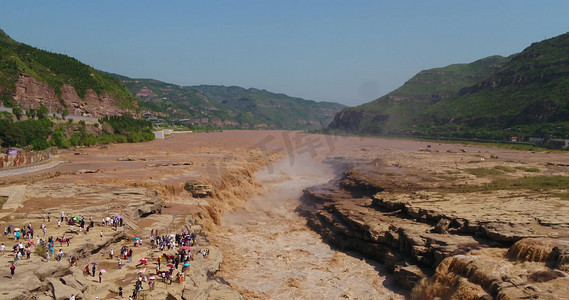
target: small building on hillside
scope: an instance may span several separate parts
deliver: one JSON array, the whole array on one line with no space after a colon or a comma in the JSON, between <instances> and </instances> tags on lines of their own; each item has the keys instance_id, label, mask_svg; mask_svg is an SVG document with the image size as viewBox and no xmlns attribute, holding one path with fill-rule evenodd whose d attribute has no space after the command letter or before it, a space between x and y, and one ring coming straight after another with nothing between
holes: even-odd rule
<instances>
[{"instance_id":1,"label":"small building on hillside","mask_svg":"<svg viewBox=\"0 0 569 300\"><path fill-rule=\"evenodd\" d=\"M155 135L155 139L164 139L165 137L164 131L162 130L158 131L153 131L154 135Z\"/></svg>"},{"instance_id":2,"label":"small building on hillside","mask_svg":"<svg viewBox=\"0 0 569 300\"><path fill-rule=\"evenodd\" d=\"M164 139L172 134L173 134L174 131L171 129L164 129L157 131L153 131L154 135L155 135L155 139Z\"/></svg>"}]
</instances>

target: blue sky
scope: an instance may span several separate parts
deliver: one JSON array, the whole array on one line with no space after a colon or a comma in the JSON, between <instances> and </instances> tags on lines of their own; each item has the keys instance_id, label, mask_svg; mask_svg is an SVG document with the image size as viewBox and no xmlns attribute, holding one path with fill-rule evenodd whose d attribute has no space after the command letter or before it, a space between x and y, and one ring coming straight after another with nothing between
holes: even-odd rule
<instances>
[{"instance_id":1,"label":"blue sky","mask_svg":"<svg viewBox=\"0 0 569 300\"><path fill-rule=\"evenodd\" d=\"M371 101L397 88L420 70L458 63L466 63L491 55L509 55L520 51L531 44L569 31L569 1L479 1L394 1L333 1L247 1L29 1L3 1L0 5L0 28L16 40L43 49L72 56L98 69L138 78L152 78L181 85L216 84L253 87L318 101L332 101L352 106Z\"/></svg>"}]
</instances>

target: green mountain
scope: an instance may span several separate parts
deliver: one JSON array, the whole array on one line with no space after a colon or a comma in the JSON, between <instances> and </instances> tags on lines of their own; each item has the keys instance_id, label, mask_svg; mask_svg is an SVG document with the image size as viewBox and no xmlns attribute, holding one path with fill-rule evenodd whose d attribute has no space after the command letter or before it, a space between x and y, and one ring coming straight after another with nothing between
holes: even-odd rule
<instances>
[{"instance_id":1,"label":"green mountain","mask_svg":"<svg viewBox=\"0 0 569 300\"><path fill-rule=\"evenodd\" d=\"M11 107L18 105L25 109L32 108L37 108L42 104L47 107L48 105L55 111L62 111L66 109L72 114L79 114L95 116L112 115L126 111L135 112L137 108L136 100L120 81L107 75L103 74L71 57L42 50L15 41L0 29L0 99L5 106Z\"/></svg>"},{"instance_id":2,"label":"green mountain","mask_svg":"<svg viewBox=\"0 0 569 300\"><path fill-rule=\"evenodd\" d=\"M373 102L351 109L347 109L337 114L330 128L362 133L381 134L411 134L419 136L434 136L493 139L506 139L512 136L527 137L531 136L546 137L569 137L569 32L557 37L533 44L518 54L513 55L508 58L491 57L466 65L453 65L443 68L424 71L418 74L399 89ZM425 73L432 73L436 70L442 71L445 76L435 76L441 80L423 81ZM452 73L457 66L461 66L471 71ZM413 98L414 91L419 91L421 97ZM448 92L440 97L434 97L442 92ZM397 101L401 95L405 96L403 101Z\"/></svg>"},{"instance_id":3,"label":"green mountain","mask_svg":"<svg viewBox=\"0 0 569 300\"><path fill-rule=\"evenodd\" d=\"M240 87L232 86L198 85L200 86L185 87L199 91L204 95L216 102L224 105L239 114L235 118L241 122L260 122L266 124L272 124L278 128L296 129L309 128L325 128L332 120L335 114L346 106L340 104L328 102L317 102L288 96L284 94L279 94L253 88L245 89Z\"/></svg>"},{"instance_id":4,"label":"green mountain","mask_svg":"<svg viewBox=\"0 0 569 300\"><path fill-rule=\"evenodd\" d=\"M420 121L423 125L432 127L442 134L453 136L488 136L494 138L506 138L513 135L524 136L554 137L565 138L569 137L569 33L533 44L512 58L506 65L490 76L474 85L463 88L456 97L430 107Z\"/></svg>"},{"instance_id":5,"label":"green mountain","mask_svg":"<svg viewBox=\"0 0 569 300\"><path fill-rule=\"evenodd\" d=\"M205 85L184 87L151 79L135 79L113 74L116 78L120 78L123 83L137 98L142 110L150 112L155 116L172 122L190 124L198 128L241 128L246 129L259 128L282 129L311 129L327 127L335 114L346 106L338 104L323 102L316 102L255 89L246 89L238 87L212 86Z\"/></svg>"},{"instance_id":6,"label":"green mountain","mask_svg":"<svg viewBox=\"0 0 569 300\"><path fill-rule=\"evenodd\" d=\"M492 56L467 64L455 64L444 67L421 71L399 88L388 94L374 101L352 108L347 108L337 115L329 128L345 130L365 134L403 134L413 127L415 119L423 113L429 107L439 102L447 100L457 95L462 88L475 84L502 67L510 59L499 56Z\"/></svg>"},{"instance_id":7,"label":"green mountain","mask_svg":"<svg viewBox=\"0 0 569 300\"><path fill-rule=\"evenodd\" d=\"M159 117L174 120L180 120L196 118L225 118L229 117L226 112L216 106L222 106L212 102L195 90L186 89L180 86L152 79L135 79L115 74L110 75L121 79L121 81L136 97L142 110L152 112Z\"/></svg>"}]
</instances>

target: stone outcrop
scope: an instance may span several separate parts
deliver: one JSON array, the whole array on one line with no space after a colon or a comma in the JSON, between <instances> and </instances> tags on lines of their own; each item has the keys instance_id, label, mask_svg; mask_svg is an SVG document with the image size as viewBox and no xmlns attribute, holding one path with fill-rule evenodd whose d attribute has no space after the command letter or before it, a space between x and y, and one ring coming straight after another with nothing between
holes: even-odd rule
<instances>
[{"instance_id":1,"label":"stone outcrop","mask_svg":"<svg viewBox=\"0 0 569 300\"><path fill-rule=\"evenodd\" d=\"M239 293L231 288L222 278L215 276L216 272L218 271L223 260L221 253L217 248L212 248L208 258L203 260L197 267L191 268L187 277L182 294L182 299L215 299L238 300L245 299Z\"/></svg>"},{"instance_id":2,"label":"stone outcrop","mask_svg":"<svg viewBox=\"0 0 569 300\"><path fill-rule=\"evenodd\" d=\"M402 287L413 291L413 298L424 299L457 297L461 299L483 299L488 298L511 299L530 296L548 297L566 292L562 289L552 287L563 285L568 279L567 268L569 241L556 237L568 228L569 222L558 209L539 212L538 207L544 207L543 203L529 196L531 200L510 197L511 206L498 199L501 211L490 202L469 200L479 194L444 196L430 192L426 185L408 179L395 183L391 175L379 174L368 164L347 170L341 179L322 186L313 187L305 190L302 203L296 210L307 219L308 225L333 245L342 249L356 252L385 264L396 280ZM405 174L410 179L415 174Z\"/></svg>"},{"instance_id":3,"label":"stone outcrop","mask_svg":"<svg viewBox=\"0 0 569 300\"><path fill-rule=\"evenodd\" d=\"M53 88L49 87L47 83L41 82L26 74L21 74L16 84L16 92L14 96L14 100L21 105L24 110L31 109L38 109L41 103L47 108L50 113L62 112L66 108L71 115L93 117L98 118L106 116L118 115L127 112L134 115L137 113L117 106L117 100L112 96L106 93L98 95L92 90L87 90L85 97L81 99L74 88L70 85L63 85L61 88L61 99L58 98Z\"/></svg>"},{"instance_id":4,"label":"stone outcrop","mask_svg":"<svg viewBox=\"0 0 569 300\"><path fill-rule=\"evenodd\" d=\"M52 111L62 110L63 108L53 88L50 88L47 83L41 82L30 76L25 74L21 74L16 84L16 91L14 99L21 104L24 109L32 108L37 109L42 102L48 109L51 105Z\"/></svg>"},{"instance_id":5,"label":"stone outcrop","mask_svg":"<svg viewBox=\"0 0 569 300\"><path fill-rule=\"evenodd\" d=\"M50 278L46 281L48 281L48 285L50 289L53 294L55 300L62 300L69 299L70 295L74 295L78 298L82 298L82 295L80 291L71 286L64 283L65 282L56 278Z\"/></svg>"},{"instance_id":6,"label":"stone outcrop","mask_svg":"<svg viewBox=\"0 0 569 300\"><path fill-rule=\"evenodd\" d=\"M190 180L185 182L184 187L184 188L187 192L191 193L193 197L198 198L204 197L208 197L212 196L213 192L213 188L211 185L200 182L196 180Z\"/></svg>"}]
</instances>

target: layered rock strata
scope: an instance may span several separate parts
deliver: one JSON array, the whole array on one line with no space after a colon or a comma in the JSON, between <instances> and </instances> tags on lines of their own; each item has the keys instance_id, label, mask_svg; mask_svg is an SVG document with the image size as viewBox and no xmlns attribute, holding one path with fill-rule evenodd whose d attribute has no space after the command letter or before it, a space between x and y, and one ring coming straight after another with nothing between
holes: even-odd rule
<instances>
[{"instance_id":1,"label":"layered rock strata","mask_svg":"<svg viewBox=\"0 0 569 300\"><path fill-rule=\"evenodd\" d=\"M418 299L431 299L435 297L463 299L495 298L502 299L516 299L520 297L554 297L569 294L566 259L568 241L563 234L569 226L565 209L557 199L543 199L529 192L511 191L496 191L492 199L478 192L442 192L444 184L433 188L432 182L437 178L425 181L409 179L419 174L408 174L407 178L397 182L392 173L379 174L376 170L382 168L381 161L374 164L368 162L345 172L342 178L330 183L305 190L302 205L297 208L298 212L306 217L309 226L320 234L324 239L340 249L354 251L385 264L400 285L409 290L413 290L412 297Z\"/></svg>"}]
</instances>

